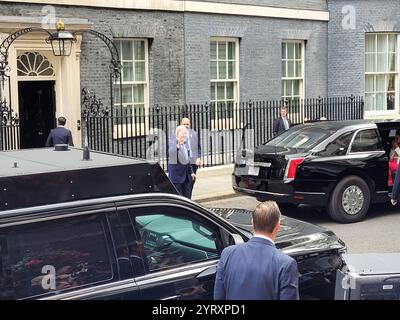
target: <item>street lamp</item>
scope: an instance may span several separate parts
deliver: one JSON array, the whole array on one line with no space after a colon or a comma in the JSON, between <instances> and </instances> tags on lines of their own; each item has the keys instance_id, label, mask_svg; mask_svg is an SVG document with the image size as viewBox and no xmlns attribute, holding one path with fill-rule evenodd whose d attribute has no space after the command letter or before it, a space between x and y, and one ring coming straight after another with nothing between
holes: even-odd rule
<instances>
[{"instance_id":1,"label":"street lamp","mask_svg":"<svg viewBox=\"0 0 400 320\"><path fill-rule=\"evenodd\" d=\"M46 42L51 44L54 56L69 56L71 52L72 45L72 41L73 42L77 41L73 34L67 31L65 31L65 27L64 22L60 20L56 23L56 27L57 31L49 35L49 36L46 40Z\"/></svg>"}]
</instances>

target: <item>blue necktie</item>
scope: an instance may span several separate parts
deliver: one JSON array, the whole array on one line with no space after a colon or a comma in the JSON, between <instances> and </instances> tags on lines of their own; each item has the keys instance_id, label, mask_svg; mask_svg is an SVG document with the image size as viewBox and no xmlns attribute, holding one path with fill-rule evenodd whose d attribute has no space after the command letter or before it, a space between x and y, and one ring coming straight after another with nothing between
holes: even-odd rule
<instances>
[{"instance_id":1,"label":"blue necktie","mask_svg":"<svg viewBox=\"0 0 400 320\"><path fill-rule=\"evenodd\" d=\"M189 159L191 158L191 154L190 141L189 136L187 136L185 140L185 146L187 150L187 152Z\"/></svg>"}]
</instances>

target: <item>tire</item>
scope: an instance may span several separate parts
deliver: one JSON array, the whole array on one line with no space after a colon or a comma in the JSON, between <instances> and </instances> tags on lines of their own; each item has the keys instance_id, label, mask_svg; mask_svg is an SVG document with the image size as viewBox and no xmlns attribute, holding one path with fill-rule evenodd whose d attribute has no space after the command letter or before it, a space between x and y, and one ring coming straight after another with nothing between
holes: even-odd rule
<instances>
[{"instance_id":1,"label":"tire","mask_svg":"<svg viewBox=\"0 0 400 320\"><path fill-rule=\"evenodd\" d=\"M360 221L364 218L368 211L370 203L370 190L366 182L361 178L357 176L348 176L339 181L333 192L327 209L330 217L334 220L341 223L351 223Z\"/></svg>"}]
</instances>

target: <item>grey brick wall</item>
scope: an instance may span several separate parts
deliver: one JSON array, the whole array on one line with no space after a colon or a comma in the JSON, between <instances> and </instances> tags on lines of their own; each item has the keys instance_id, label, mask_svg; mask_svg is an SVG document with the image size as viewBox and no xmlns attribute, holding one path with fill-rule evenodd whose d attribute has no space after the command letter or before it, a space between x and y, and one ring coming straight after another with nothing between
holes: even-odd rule
<instances>
[{"instance_id":1,"label":"grey brick wall","mask_svg":"<svg viewBox=\"0 0 400 320\"><path fill-rule=\"evenodd\" d=\"M358 95L364 95L364 58L365 32L387 32L400 31L400 2L395 0L387 0L383 1L379 0L328 0L328 8L330 12L330 20L328 30L328 75L328 94L331 96L340 96L353 94ZM355 29L346 28L348 10L342 13L343 7L351 5L355 10ZM345 18L344 22L345 28L343 28L342 20Z\"/></svg>"},{"instance_id":2,"label":"grey brick wall","mask_svg":"<svg viewBox=\"0 0 400 320\"><path fill-rule=\"evenodd\" d=\"M93 23L93 29L102 33L111 38L126 38L141 37L149 39L149 88L150 104L169 105L187 103L203 103L210 100L209 65L209 38L214 36L240 37L240 100L279 99L281 95L281 39L297 39L306 40L306 97L324 96L327 92L327 22L277 19L222 15L153 11L125 10L64 6L56 6L57 18L86 18ZM109 104L109 70L110 54L108 49L100 39L88 34L84 34L82 45L81 62L81 86L96 90L97 96L104 99L105 104ZM0 11L2 15L25 16L44 16L41 12L42 6L29 4L0 3ZM246 0L236 1L241 3L266 5L299 6L310 9L324 9L325 0L306 0L294 2L287 0Z\"/></svg>"},{"instance_id":3,"label":"grey brick wall","mask_svg":"<svg viewBox=\"0 0 400 320\"><path fill-rule=\"evenodd\" d=\"M185 13L185 40L186 56L185 60L186 80L186 101L191 103L204 102L210 100L210 37L232 37L240 39L240 101L252 100L281 99L281 45L282 39L295 39L306 40L306 97L324 96L327 92L327 23L306 21L233 16L228 16Z\"/></svg>"},{"instance_id":4,"label":"grey brick wall","mask_svg":"<svg viewBox=\"0 0 400 320\"><path fill-rule=\"evenodd\" d=\"M149 54L149 68L150 104L178 104L184 102L184 66L183 37L183 13L122 10L114 10L98 8L63 6L56 6L57 18L86 18L93 23L93 29L104 34L111 39L121 37L126 38L141 37L150 39ZM109 81L109 66L111 58L109 51L105 44L95 36L85 33L83 37L81 59L81 87L87 87L96 91L98 97L104 98L104 102L108 104L110 82ZM2 15L43 17L41 12L42 6L29 4L10 4L0 3L0 11Z\"/></svg>"},{"instance_id":5,"label":"grey brick wall","mask_svg":"<svg viewBox=\"0 0 400 320\"><path fill-rule=\"evenodd\" d=\"M251 5L270 6L278 7L297 8L303 9L322 10L326 10L327 8L326 0L295 0L297 1L291 0L196 0L194 1L211 2L229 3L236 4L247 4Z\"/></svg>"}]
</instances>

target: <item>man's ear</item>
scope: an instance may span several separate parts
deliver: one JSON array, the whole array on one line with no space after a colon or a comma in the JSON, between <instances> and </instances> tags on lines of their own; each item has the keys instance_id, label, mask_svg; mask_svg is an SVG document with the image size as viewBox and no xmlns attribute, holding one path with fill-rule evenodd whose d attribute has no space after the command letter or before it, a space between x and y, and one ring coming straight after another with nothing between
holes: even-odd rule
<instances>
[{"instance_id":1,"label":"man's ear","mask_svg":"<svg viewBox=\"0 0 400 320\"><path fill-rule=\"evenodd\" d=\"M279 231L281 226L280 221L279 221L275 227L273 231L274 234L276 235Z\"/></svg>"}]
</instances>

